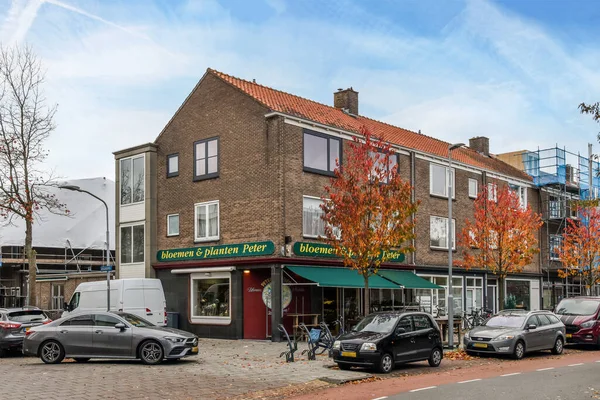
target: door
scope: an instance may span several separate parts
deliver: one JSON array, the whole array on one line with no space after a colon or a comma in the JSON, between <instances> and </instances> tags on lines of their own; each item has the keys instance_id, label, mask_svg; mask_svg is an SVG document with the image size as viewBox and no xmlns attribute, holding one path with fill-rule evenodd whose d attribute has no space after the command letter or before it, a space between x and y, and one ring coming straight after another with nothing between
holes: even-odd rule
<instances>
[{"instance_id":1,"label":"door","mask_svg":"<svg viewBox=\"0 0 600 400\"><path fill-rule=\"evenodd\" d=\"M114 327L118 323L124 322L110 315L94 314L93 339L93 355L101 356L122 357L130 357L134 356L132 348L132 328L127 325L127 329L118 329Z\"/></svg>"},{"instance_id":2,"label":"door","mask_svg":"<svg viewBox=\"0 0 600 400\"><path fill-rule=\"evenodd\" d=\"M164 316L165 308L165 304L163 291L157 287L151 287L145 286L143 292L145 307L146 314L145 319L159 326L164 326L165 314Z\"/></svg>"},{"instance_id":3,"label":"door","mask_svg":"<svg viewBox=\"0 0 600 400\"><path fill-rule=\"evenodd\" d=\"M425 359L429 357L439 335L438 331L434 327L430 318L425 315L412 315L415 332L417 357L420 359Z\"/></svg>"},{"instance_id":4,"label":"door","mask_svg":"<svg viewBox=\"0 0 600 400\"><path fill-rule=\"evenodd\" d=\"M526 323L525 328L526 328L530 325L536 325L536 329L530 330L526 329L524 335L526 342L526 350L529 351L533 350L537 350L543 347L543 327L541 327L537 316L534 315L529 317Z\"/></svg>"},{"instance_id":5,"label":"door","mask_svg":"<svg viewBox=\"0 0 600 400\"><path fill-rule=\"evenodd\" d=\"M497 305L497 286L495 285L488 285L487 288L486 307L492 311L494 315L498 310Z\"/></svg>"},{"instance_id":6,"label":"door","mask_svg":"<svg viewBox=\"0 0 600 400\"><path fill-rule=\"evenodd\" d=\"M554 347L554 341L557 336L556 334L558 329L556 325L551 321L547 315L539 314L537 317L540 324L537 328L540 330L541 342L540 346L544 349L549 349Z\"/></svg>"},{"instance_id":7,"label":"door","mask_svg":"<svg viewBox=\"0 0 600 400\"><path fill-rule=\"evenodd\" d=\"M85 355L91 355L93 350L92 347L92 334L93 324L94 324L92 315L79 315L67 320L60 325L57 330L57 335L60 342L64 347L66 356Z\"/></svg>"},{"instance_id":8,"label":"door","mask_svg":"<svg viewBox=\"0 0 600 400\"><path fill-rule=\"evenodd\" d=\"M392 342L392 346L394 353L394 362L399 363L406 362L414 360L418 358L416 340L416 334L414 330L413 321L411 316L404 316L399 321L394 334L395 336ZM403 329L404 333L398 333L398 329Z\"/></svg>"}]
</instances>

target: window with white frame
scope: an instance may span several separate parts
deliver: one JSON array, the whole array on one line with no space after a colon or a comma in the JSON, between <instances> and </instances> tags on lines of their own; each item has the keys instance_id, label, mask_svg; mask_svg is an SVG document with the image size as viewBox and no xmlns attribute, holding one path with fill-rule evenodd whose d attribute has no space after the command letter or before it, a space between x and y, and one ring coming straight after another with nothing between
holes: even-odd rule
<instances>
[{"instance_id":1,"label":"window with white frame","mask_svg":"<svg viewBox=\"0 0 600 400\"><path fill-rule=\"evenodd\" d=\"M53 283L52 286L52 300L51 309L54 310L61 310L63 309L64 301L64 284L59 284Z\"/></svg>"},{"instance_id":2,"label":"window with white frame","mask_svg":"<svg viewBox=\"0 0 600 400\"><path fill-rule=\"evenodd\" d=\"M120 231L121 253L121 264L140 263L144 262L144 224L139 225L121 226Z\"/></svg>"},{"instance_id":3,"label":"window with white frame","mask_svg":"<svg viewBox=\"0 0 600 400\"><path fill-rule=\"evenodd\" d=\"M448 237L447 233L448 229L448 218L435 216L430 216L430 247L438 249L448 249ZM452 225L451 239L452 249L455 249L455 220L453 218Z\"/></svg>"},{"instance_id":4,"label":"window with white frame","mask_svg":"<svg viewBox=\"0 0 600 400\"><path fill-rule=\"evenodd\" d=\"M177 154L171 154L167 156L167 177L174 177L179 175L179 155Z\"/></svg>"},{"instance_id":5,"label":"window with white frame","mask_svg":"<svg viewBox=\"0 0 600 400\"><path fill-rule=\"evenodd\" d=\"M497 184L493 183L489 183L487 184L488 192L488 200L492 201L497 202Z\"/></svg>"},{"instance_id":6,"label":"window with white frame","mask_svg":"<svg viewBox=\"0 0 600 400\"><path fill-rule=\"evenodd\" d=\"M195 204L195 241L211 241L219 239L219 201L213 201L211 202L201 203Z\"/></svg>"},{"instance_id":7,"label":"window with white frame","mask_svg":"<svg viewBox=\"0 0 600 400\"><path fill-rule=\"evenodd\" d=\"M194 180L201 180L219 177L218 161L219 161L219 138L212 138L194 142Z\"/></svg>"},{"instance_id":8,"label":"window with white frame","mask_svg":"<svg viewBox=\"0 0 600 400\"><path fill-rule=\"evenodd\" d=\"M437 196L448 197L448 188L449 184L448 177L448 167L433 163L430 163L430 194ZM455 174L453 168L451 172L452 186L452 197L455 198Z\"/></svg>"},{"instance_id":9,"label":"window with white frame","mask_svg":"<svg viewBox=\"0 0 600 400\"><path fill-rule=\"evenodd\" d=\"M416 300L419 304L421 311L427 312L432 314L436 317L442 317L447 315L448 278L444 276L436 276L418 275L422 278L434 283L443 289L415 289ZM463 308L463 277L453 277L452 282L453 288L454 316L461 315Z\"/></svg>"},{"instance_id":10,"label":"window with white frame","mask_svg":"<svg viewBox=\"0 0 600 400\"><path fill-rule=\"evenodd\" d=\"M516 194L519 199L519 203L522 209L527 207L527 189L526 187L514 184L509 184L510 189Z\"/></svg>"},{"instance_id":11,"label":"window with white frame","mask_svg":"<svg viewBox=\"0 0 600 400\"><path fill-rule=\"evenodd\" d=\"M478 182L476 179L470 178L468 180L468 193L470 198L476 198L478 193Z\"/></svg>"},{"instance_id":12,"label":"window with white frame","mask_svg":"<svg viewBox=\"0 0 600 400\"><path fill-rule=\"evenodd\" d=\"M563 218L564 214L564 200L560 198L557 196L549 196L549 218L554 219Z\"/></svg>"},{"instance_id":13,"label":"window with white frame","mask_svg":"<svg viewBox=\"0 0 600 400\"><path fill-rule=\"evenodd\" d=\"M483 304L483 279L478 277L466 277L466 292L465 296L466 302L466 312L471 313L475 309L481 309Z\"/></svg>"},{"instance_id":14,"label":"window with white frame","mask_svg":"<svg viewBox=\"0 0 600 400\"><path fill-rule=\"evenodd\" d=\"M231 321L231 272L207 272L205 273L191 274L190 279L190 289L191 293L190 300L190 318L192 323L207 324L229 324Z\"/></svg>"},{"instance_id":15,"label":"window with white frame","mask_svg":"<svg viewBox=\"0 0 600 400\"><path fill-rule=\"evenodd\" d=\"M120 204L123 205L137 203L144 201L144 173L144 155L128 158L120 159Z\"/></svg>"},{"instance_id":16,"label":"window with white frame","mask_svg":"<svg viewBox=\"0 0 600 400\"><path fill-rule=\"evenodd\" d=\"M303 236L312 238L325 237L325 230L326 222L322 219L323 211L319 206L324 202L319 198L308 196L303 196ZM339 238L341 233L339 229L334 228L333 231L334 235Z\"/></svg>"},{"instance_id":17,"label":"window with white frame","mask_svg":"<svg viewBox=\"0 0 600 400\"><path fill-rule=\"evenodd\" d=\"M391 174L395 169L397 173L398 165L398 155L393 153L389 154L387 167L384 165L385 159L385 154L380 152L371 152L370 156L375 160L376 157L377 159L374 163L371 173L370 178L374 177L377 173L377 170L379 170L379 174L382 182L388 183L391 176Z\"/></svg>"},{"instance_id":18,"label":"window with white frame","mask_svg":"<svg viewBox=\"0 0 600 400\"><path fill-rule=\"evenodd\" d=\"M179 235L179 214L169 214L171 215L167 215L167 236L175 236Z\"/></svg>"},{"instance_id":19,"label":"window with white frame","mask_svg":"<svg viewBox=\"0 0 600 400\"><path fill-rule=\"evenodd\" d=\"M562 236L560 235L550 235L549 238L549 245L550 259L553 260L560 260L560 257L559 250L562 244Z\"/></svg>"}]
</instances>

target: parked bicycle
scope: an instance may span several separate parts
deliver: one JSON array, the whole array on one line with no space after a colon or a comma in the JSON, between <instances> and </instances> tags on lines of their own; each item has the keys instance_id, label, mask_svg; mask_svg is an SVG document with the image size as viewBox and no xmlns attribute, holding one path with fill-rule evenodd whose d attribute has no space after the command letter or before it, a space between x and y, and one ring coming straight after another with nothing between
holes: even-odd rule
<instances>
[{"instance_id":1,"label":"parked bicycle","mask_svg":"<svg viewBox=\"0 0 600 400\"><path fill-rule=\"evenodd\" d=\"M464 313L462 318L464 326L467 330L469 330L477 326L483 325L484 322L492 316L492 311L488 309L484 308L478 309L472 309L470 314Z\"/></svg>"}]
</instances>

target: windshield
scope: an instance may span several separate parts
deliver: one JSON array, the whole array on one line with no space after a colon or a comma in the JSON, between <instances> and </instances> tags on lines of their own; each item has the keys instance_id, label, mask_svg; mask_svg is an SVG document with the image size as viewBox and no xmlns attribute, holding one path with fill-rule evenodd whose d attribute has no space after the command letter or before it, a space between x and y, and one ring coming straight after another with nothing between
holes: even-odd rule
<instances>
[{"instance_id":1,"label":"windshield","mask_svg":"<svg viewBox=\"0 0 600 400\"><path fill-rule=\"evenodd\" d=\"M362 320L354 327L353 331L362 332L388 333L392 331L398 320L399 316L389 315L381 315L370 315L366 317Z\"/></svg>"},{"instance_id":2,"label":"windshield","mask_svg":"<svg viewBox=\"0 0 600 400\"><path fill-rule=\"evenodd\" d=\"M11 321L23 323L33 322L37 322L42 321L46 319L46 317L42 310L29 310L27 311L22 311L12 312L8 314L8 319Z\"/></svg>"},{"instance_id":3,"label":"windshield","mask_svg":"<svg viewBox=\"0 0 600 400\"><path fill-rule=\"evenodd\" d=\"M595 314L600 304L599 300L581 299L563 299L557 307L555 314L562 315L567 315L586 316Z\"/></svg>"},{"instance_id":4,"label":"windshield","mask_svg":"<svg viewBox=\"0 0 600 400\"><path fill-rule=\"evenodd\" d=\"M148 321L135 315L127 313L118 313L118 315L127 321L127 322L135 327L151 327L155 326L155 325Z\"/></svg>"},{"instance_id":5,"label":"windshield","mask_svg":"<svg viewBox=\"0 0 600 400\"><path fill-rule=\"evenodd\" d=\"M489 327L510 328L518 328L522 326L525 321L525 315L508 315L500 315L494 316L484 323L484 325Z\"/></svg>"}]
</instances>

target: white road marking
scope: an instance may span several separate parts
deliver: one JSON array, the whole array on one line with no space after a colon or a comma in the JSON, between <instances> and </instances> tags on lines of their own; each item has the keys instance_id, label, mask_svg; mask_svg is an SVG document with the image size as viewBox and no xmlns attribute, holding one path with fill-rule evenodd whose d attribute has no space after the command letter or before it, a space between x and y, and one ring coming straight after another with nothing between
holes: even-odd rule
<instances>
[{"instance_id":1,"label":"white road marking","mask_svg":"<svg viewBox=\"0 0 600 400\"><path fill-rule=\"evenodd\" d=\"M554 368L555 367L551 367L547 368L538 369L535 371L542 371L553 370Z\"/></svg>"},{"instance_id":2,"label":"white road marking","mask_svg":"<svg viewBox=\"0 0 600 400\"><path fill-rule=\"evenodd\" d=\"M597 361L596 362L596 363L600 363L600 360L599 360Z\"/></svg>"},{"instance_id":3,"label":"white road marking","mask_svg":"<svg viewBox=\"0 0 600 400\"><path fill-rule=\"evenodd\" d=\"M584 365L584 363L575 363L577 364L573 364L567 365L570 367Z\"/></svg>"},{"instance_id":4,"label":"white road marking","mask_svg":"<svg viewBox=\"0 0 600 400\"><path fill-rule=\"evenodd\" d=\"M458 384L470 383L471 382L481 381L483 379L471 379L473 380L469 380L458 382Z\"/></svg>"},{"instance_id":5,"label":"white road marking","mask_svg":"<svg viewBox=\"0 0 600 400\"><path fill-rule=\"evenodd\" d=\"M371 400L381 400L386 399L389 397L387 396L382 396L384 397L379 397Z\"/></svg>"},{"instance_id":6,"label":"white road marking","mask_svg":"<svg viewBox=\"0 0 600 400\"><path fill-rule=\"evenodd\" d=\"M512 373L501 375L501 377L505 377L519 375L522 373L518 372L516 373Z\"/></svg>"},{"instance_id":7,"label":"white road marking","mask_svg":"<svg viewBox=\"0 0 600 400\"><path fill-rule=\"evenodd\" d=\"M431 389L438 387L436 386L429 386L431 387L427 387L411 390L408 392L415 392Z\"/></svg>"}]
</instances>

